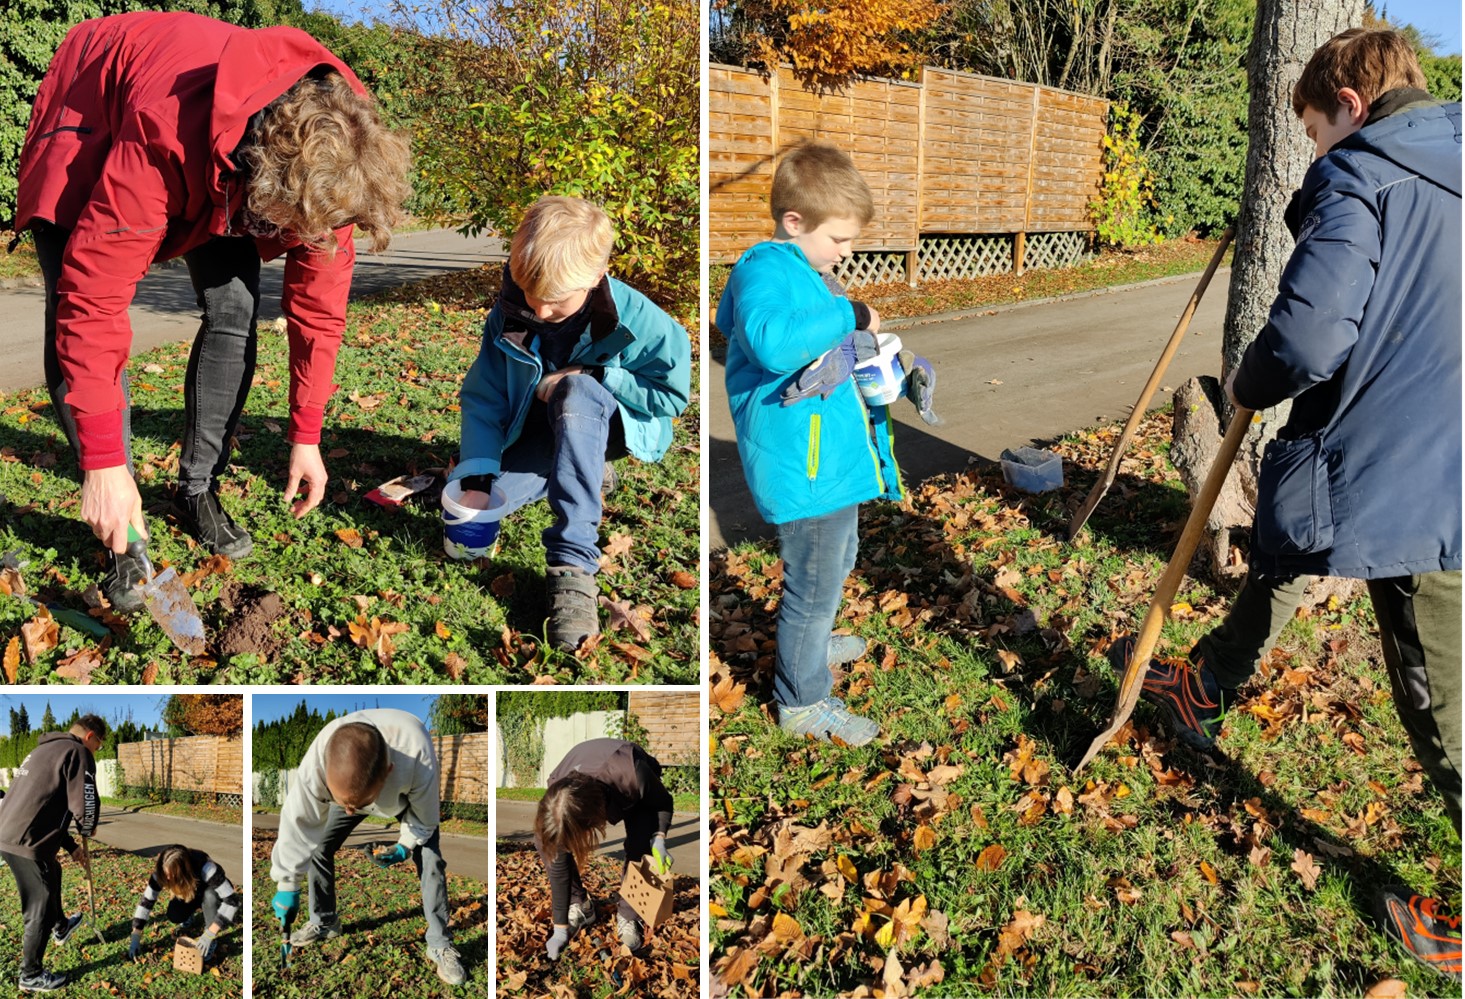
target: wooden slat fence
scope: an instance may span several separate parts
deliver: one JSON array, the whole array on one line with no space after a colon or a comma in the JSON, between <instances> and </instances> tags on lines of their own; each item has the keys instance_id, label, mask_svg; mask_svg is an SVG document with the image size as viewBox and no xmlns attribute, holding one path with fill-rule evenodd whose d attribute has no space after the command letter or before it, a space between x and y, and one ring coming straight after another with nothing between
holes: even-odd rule
<instances>
[{"instance_id":1,"label":"wooden slat fence","mask_svg":"<svg viewBox=\"0 0 1465 999\"><path fill-rule=\"evenodd\" d=\"M716 64L709 69L710 260L726 264L773 231L767 200L776 156L807 136L832 141L848 151L875 196L875 221L860 235L859 246L868 259L851 261L840 276L853 283L890 279L896 271L913 282L918 275L972 276L1021 268L1028 233L1091 232L1088 203L1099 191L1102 174L1102 143L1108 106L1105 100L1029 84L927 67L917 83L878 79L856 81L843 93L820 95L801 89L786 66L765 80L756 72ZM952 236L991 236L995 233L1012 237L1001 255L952 244ZM928 235L944 240L926 245ZM1043 262L1059 258L1045 252Z\"/></svg>"},{"instance_id":2,"label":"wooden slat fence","mask_svg":"<svg viewBox=\"0 0 1465 999\"><path fill-rule=\"evenodd\" d=\"M445 802L454 802L462 804L486 804L489 799L490 775L490 740L488 732L477 732L462 735L446 736L433 733L432 737L440 771L440 799Z\"/></svg>"},{"instance_id":3,"label":"wooden slat fence","mask_svg":"<svg viewBox=\"0 0 1465 999\"><path fill-rule=\"evenodd\" d=\"M700 696L697 691L633 691L628 694L628 709L648 732L646 749L665 766L696 764L701 743L699 734L701 729Z\"/></svg>"},{"instance_id":4,"label":"wooden slat fence","mask_svg":"<svg viewBox=\"0 0 1465 999\"><path fill-rule=\"evenodd\" d=\"M242 741L241 737L196 736L118 744L117 757L123 772L126 786L132 788L151 787L173 792L236 796L242 794Z\"/></svg>"}]
</instances>

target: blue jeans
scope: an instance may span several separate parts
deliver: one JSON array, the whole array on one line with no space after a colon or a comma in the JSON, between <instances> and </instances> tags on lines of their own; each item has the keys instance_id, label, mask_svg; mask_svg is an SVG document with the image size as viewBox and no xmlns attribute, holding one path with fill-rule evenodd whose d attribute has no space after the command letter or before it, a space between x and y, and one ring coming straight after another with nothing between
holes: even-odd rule
<instances>
[{"instance_id":1,"label":"blue jeans","mask_svg":"<svg viewBox=\"0 0 1465 999\"><path fill-rule=\"evenodd\" d=\"M844 581L855 566L858 544L858 504L834 512L778 525L780 552L784 564L783 593L778 614L774 699L781 707L796 708L816 703L829 695L833 684L828 662L829 641L841 600Z\"/></svg>"},{"instance_id":2,"label":"blue jeans","mask_svg":"<svg viewBox=\"0 0 1465 999\"><path fill-rule=\"evenodd\" d=\"M612 394L592 376L575 374L559 380L546 403L533 402L519 438L505 450L496 484L505 498L504 516L538 499L547 499L555 522L542 533L548 565L571 565L593 575L598 571L600 552L598 545L602 508L601 491L606 461L625 454L617 402Z\"/></svg>"}]
</instances>

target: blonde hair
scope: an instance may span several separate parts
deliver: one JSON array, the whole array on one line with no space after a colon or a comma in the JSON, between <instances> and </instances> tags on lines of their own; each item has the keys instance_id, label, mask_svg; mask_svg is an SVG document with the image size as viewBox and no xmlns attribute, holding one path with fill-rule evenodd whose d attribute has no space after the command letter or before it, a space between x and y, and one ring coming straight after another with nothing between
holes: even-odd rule
<instances>
[{"instance_id":1,"label":"blonde hair","mask_svg":"<svg viewBox=\"0 0 1465 999\"><path fill-rule=\"evenodd\" d=\"M409 141L404 134L389 130L381 123L374 101L357 93L343 76L334 72L301 81L267 107L240 155L249 173L247 211L282 234L289 234L315 249L333 253L336 243L332 231L353 223L375 252L389 245L392 228L404 218L402 206L411 193Z\"/></svg>"},{"instance_id":2,"label":"blonde hair","mask_svg":"<svg viewBox=\"0 0 1465 999\"><path fill-rule=\"evenodd\" d=\"M1292 92L1292 107L1298 118L1309 105L1326 116L1329 123L1334 123L1338 110L1338 91L1346 87L1356 91L1365 103L1370 105L1383 93L1400 87L1427 88L1427 83L1413 48L1401 33L1387 29L1353 28L1339 33L1319 47L1310 58Z\"/></svg>"},{"instance_id":3,"label":"blonde hair","mask_svg":"<svg viewBox=\"0 0 1465 999\"><path fill-rule=\"evenodd\" d=\"M192 901L196 893L198 874L194 869L187 849L180 845L173 845L165 848L158 856L154 874L160 885L184 901Z\"/></svg>"},{"instance_id":4,"label":"blonde hair","mask_svg":"<svg viewBox=\"0 0 1465 999\"><path fill-rule=\"evenodd\" d=\"M511 241L509 264L512 279L527 295L550 302L559 301L577 290L594 286L607 266L616 235L610 219L601 208L580 198L552 196L541 198L531 206L516 230Z\"/></svg>"},{"instance_id":5,"label":"blonde hair","mask_svg":"<svg viewBox=\"0 0 1465 999\"><path fill-rule=\"evenodd\" d=\"M775 170L770 197L771 216L777 222L781 222L783 215L790 211L798 213L805 227L816 228L829 218L846 218L857 220L861 226L867 225L874 216L873 200L869 187L848 155L831 143L819 141L804 141L794 147L783 156Z\"/></svg>"},{"instance_id":6,"label":"blonde hair","mask_svg":"<svg viewBox=\"0 0 1465 999\"><path fill-rule=\"evenodd\" d=\"M598 780L581 773L573 773L550 786L539 804L535 819L535 833L541 848L546 855L553 857L562 852L571 853L578 868L585 868L591 853L602 839L606 825L604 788Z\"/></svg>"}]
</instances>

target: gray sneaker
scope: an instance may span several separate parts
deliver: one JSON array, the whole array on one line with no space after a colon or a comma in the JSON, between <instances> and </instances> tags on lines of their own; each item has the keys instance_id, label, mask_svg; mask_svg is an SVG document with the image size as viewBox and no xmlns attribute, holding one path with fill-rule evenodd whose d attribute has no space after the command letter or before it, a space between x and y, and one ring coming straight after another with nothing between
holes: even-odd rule
<instances>
[{"instance_id":1,"label":"gray sneaker","mask_svg":"<svg viewBox=\"0 0 1465 999\"><path fill-rule=\"evenodd\" d=\"M428 948L428 958L436 964L438 977L445 983L452 986L462 985L467 979L466 973L460 961L460 954L450 946L442 948Z\"/></svg>"},{"instance_id":2,"label":"gray sneaker","mask_svg":"<svg viewBox=\"0 0 1465 999\"><path fill-rule=\"evenodd\" d=\"M571 904L568 911L568 925L572 933L576 932L592 925L597 921L598 917L593 900L589 899L583 902Z\"/></svg>"},{"instance_id":3,"label":"gray sneaker","mask_svg":"<svg viewBox=\"0 0 1465 999\"><path fill-rule=\"evenodd\" d=\"M322 941L341 937L341 928L339 920L334 920L328 923L309 921L291 934L290 941L291 945L297 947L307 946Z\"/></svg>"},{"instance_id":4,"label":"gray sneaker","mask_svg":"<svg viewBox=\"0 0 1465 999\"><path fill-rule=\"evenodd\" d=\"M53 927L52 938L57 945L65 944L71 937L76 929L83 920L82 912L66 919L61 923Z\"/></svg>"},{"instance_id":5,"label":"gray sneaker","mask_svg":"<svg viewBox=\"0 0 1465 999\"><path fill-rule=\"evenodd\" d=\"M44 969L32 975L20 977L18 987L20 992L33 993L39 993L57 991L66 985L67 979L65 975L49 972Z\"/></svg>"},{"instance_id":6,"label":"gray sneaker","mask_svg":"<svg viewBox=\"0 0 1465 999\"><path fill-rule=\"evenodd\" d=\"M629 949L633 951L640 949L643 943L643 939L640 922L636 919L627 917L618 913L616 917L616 931L621 943Z\"/></svg>"},{"instance_id":7,"label":"gray sneaker","mask_svg":"<svg viewBox=\"0 0 1465 999\"><path fill-rule=\"evenodd\" d=\"M854 714L847 709L842 700L832 696L808 706L792 707L778 706L779 727L785 732L797 736L812 736L818 740L827 742L836 737L848 746L862 746L874 740L879 735L879 725L872 720Z\"/></svg>"}]
</instances>

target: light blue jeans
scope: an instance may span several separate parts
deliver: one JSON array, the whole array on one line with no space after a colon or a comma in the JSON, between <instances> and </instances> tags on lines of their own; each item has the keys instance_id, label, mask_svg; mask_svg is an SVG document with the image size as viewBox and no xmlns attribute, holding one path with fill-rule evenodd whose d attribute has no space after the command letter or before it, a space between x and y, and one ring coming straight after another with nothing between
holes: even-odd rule
<instances>
[{"instance_id":1,"label":"light blue jeans","mask_svg":"<svg viewBox=\"0 0 1465 999\"><path fill-rule=\"evenodd\" d=\"M783 593L779 609L776 639L777 645L773 692L775 701L780 707L795 708L816 703L829 695L833 684L828 662L830 637L842 597L844 582L854 567L858 548L858 504L834 512L778 525L780 552L784 564Z\"/></svg>"}]
</instances>

